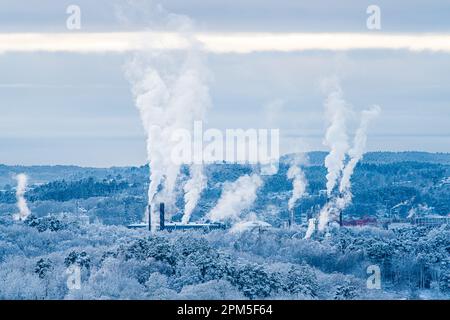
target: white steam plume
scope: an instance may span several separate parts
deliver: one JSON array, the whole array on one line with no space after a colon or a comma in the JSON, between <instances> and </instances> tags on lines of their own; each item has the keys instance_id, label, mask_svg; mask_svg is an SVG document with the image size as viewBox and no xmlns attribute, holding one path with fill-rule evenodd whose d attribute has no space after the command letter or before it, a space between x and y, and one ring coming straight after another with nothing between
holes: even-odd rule
<instances>
[{"instance_id":1,"label":"white steam plume","mask_svg":"<svg viewBox=\"0 0 450 320\"><path fill-rule=\"evenodd\" d=\"M345 107L346 103L342 98L341 90L339 88L334 94L338 93L337 97L328 98L327 112L329 112L329 108L334 106L337 111L333 114L333 119L338 119L331 122L331 126L327 132L327 142L330 139L335 142L328 144L333 147L326 159L325 164L328 170L327 181L327 193L330 197L340 177L339 188L339 195L332 198L322 209L319 214L318 229L322 232L331 221L337 221L341 212L352 202L351 183L351 177L357 164L362 158L366 147L368 126L371 120L379 115L380 111L380 106L375 106L368 110L364 110L361 115L360 124L354 136L353 146L349 149L345 123L350 114L351 110ZM345 166L345 160L347 153L350 158Z\"/></svg>"},{"instance_id":2,"label":"white steam plume","mask_svg":"<svg viewBox=\"0 0 450 320\"><path fill-rule=\"evenodd\" d=\"M288 179L292 180L293 188L292 195L288 202L288 206L289 212L293 210L296 202L305 194L307 183L306 177L302 169L297 165L292 165L289 169L287 174Z\"/></svg>"},{"instance_id":3,"label":"white steam plume","mask_svg":"<svg viewBox=\"0 0 450 320\"><path fill-rule=\"evenodd\" d=\"M161 20L171 27L176 26L182 34L183 38L190 44L185 50L174 52L162 52L142 49L142 51L135 53L133 60L126 64L125 68L126 74L132 86L132 90L136 105L140 113L141 120L147 137L147 156L150 168L150 183L148 193L149 204L155 209L157 200L166 201L168 206L173 205L174 199L173 192L181 165L172 160L171 155L177 142L173 140L173 134L175 130L182 129L193 131L193 125L195 120L203 120L210 102L207 84L208 74L203 62L203 57L196 43L189 32L192 28L189 19L166 13L159 7L154 11L165 16ZM152 210L152 224L155 228L159 218L155 210ZM148 220L146 214L144 221Z\"/></svg>"},{"instance_id":4,"label":"white steam plume","mask_svg":"<svg viewBox=\"0 0 450 320\"><path fill-rule=\"evenodd\" d=\"M231 227L229 231L231 234L235 234L240 233L257 228L263 228L272 227L269 223L259 220L257 216L254 212L252 212L244 219L243 220L236 223Z\"/></svg>"},{"instance_id":5,"label":"white steam plume","mask_svg":"<svg viewBox=\"0 0 450 320\"><path fill-rule=\"evenodd\" d=\"M330 200L326 204L321 210L319 214L318 223L318 231L324 231L330 222L338 222L340 213L345 207L348 202L349 202L348 197L348 193L339 197L335 197Z\"/></svg>"},{"instance_id":6,"label":"white steam plume","mask_svg":"<svg viewBox=\"0 0 450 320\"><path fill-rule=\"evenodd\" d=\"M182 218L182 223L189 223L191 215L197 204L200 197L201 193L206 186L206 178L203 173L203 168L199 165L192 165L190 168L190 180L185 184L184 189L185 194L184 197L185 203L185 207L184 214Z\"/></svg>"},{"instance_id":7,"label":"white steam plume","mask_svg":"<svg viewBox=\"0 0 450 320\"><path fill-rule=\"evenodd\" d=\"M340 184L339 190L341 194L350 193L351 187L351 177L357 164L362 158L365 151L367 140L367 132L370 121L377 117L380 114L381 110L379 106L376 105L371 108L362 112L361 117L361 121L359 127L356 132L352 148L348 152L350 159L346 166L345 166Z\"/></svg>"},{"instance_id":8,"label":"white steam plume","mask_svg":"<svg viewBox=\"0 0 450 320\"><path fill-rule=\"evenodd\" d=\"M322 209L319 220L319 230L323 231L328 223L332 219L337 220L341 212L352 202L351 183L351 178L357 164L362 158L366 147L368 126L371 120L378 116L381 110L379 106L373 106L372 108L363 111L361 115L360 125L355 134L352 148L349 150L348 154L350 158L343 171L339 187L339 196L335 198Z\"/></svg>"},{"instance_id":9,"label":"white steam plume","mask_svg":"<svg viewBox=\"0 0 450 320\"><path fill-rule=\"evenodd\" d=\"M312 218L308 220L308 227L305 235L305 239L310 239L314 232L316 227L316 219L314 218Z\"/></svg>"},{"instance_id":10,"label":"white steam plume","mask_svg":"<svg viewBox=\"0 0 450 320\"><path fill-rule=\"evenodd\" d=\"M241 213L251 207L257 197L257 191L263 184L262 180L258 175L254 174L250 176L246 175L239 177L236 181L225 183L223 188L222 195L217 204L208 214L208 218L212 221L216 222L220 221L231 222L239 222L241 219Z\"/></svg>"},{"instance_id":11,"label":"white steam plume","mask_svg":"<svg viewBox=\"0 0 450 320\"><path fill-rule=\"evenodd\" d=\"M328 197L329 195L330 197L344 168L345 157L349 147L347 131L347 121L350 111L345 100L344 101L342 91L337 83L335 83L325 102L326 116L329 123L324 142L324 144L330 148L330 152L325 159L325 165L328 172L326 176L327 182L326 184Z\"/></svg>"},{"instance_id":12,"label":"white steam plume","mask_svg":"<svg viewBox=\"0 0 450 320\"><path fill-rule=\"evenodd\" d=\"M318 230L323 231L327 226L330 220L330 211L332 207L331 203L329 201L321 210L319 214L318 223L317 228L318 226Z\"/></svg>"},{"instance_id":13,"label":"white steam plume","mask_svg":"<svg viewBox=\"0 0 450 320\"><path fill-rule=\"evenodd\" d=\"M27 175L23 174L18 174L16 177L17 182L16 195L17 202L17 206L19 210L19 213L13 215L13 219L23 221L27 219L27 218L31 213L30 209L28 208L26 200L24 196L25 194L28 181L28 179Z\"/></svg>"}]
</instances>

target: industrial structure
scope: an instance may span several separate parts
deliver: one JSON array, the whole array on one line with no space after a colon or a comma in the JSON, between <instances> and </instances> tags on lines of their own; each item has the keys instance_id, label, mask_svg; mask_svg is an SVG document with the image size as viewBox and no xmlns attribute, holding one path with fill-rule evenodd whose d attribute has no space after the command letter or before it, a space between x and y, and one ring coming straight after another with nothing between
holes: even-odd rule
<instances>
[{"instance_id":1,"label":"industrial structure","mask_svg":"<svg viewBox=\"0 0 450 320\"><path fill-rule=\"evenodd\" d=\"M217 229L225 229L226 225L219 223L188 223L174 222L166 223L165 218L165 204L160 202L159 211L160 214L159 219L159 225L157 230L161 231L166 230L170 231L185 230L198 230L209 231ZM132 224L128 225L128 228L135 229L140 229L145 228L150 231L152 230L151 207L149 204L148 209L148 223L144 223Z\"/></svg>"},{"instance_id":2,"label":"industrial structure","mask_svg":"<svg viewBox=\"0 0 450 320\"><path fill-rule=\"evenodd\" d=\"M357 219L341 220L341 226L364 226L368 225L377 226L378 222L376 218L374 217L370 217L367 216Z\"/></svg>"},{"instance_id":3,"label":"industrial structure","mask_svg":"<svg viewBox=\"0 0 450 320\"><path fill-rule=\"evenodd\" d=\"M417 217L412 219L411 223L415 225L436 227L440 226L444 224L450 224L450 216L440 216L435 215L431 216Z\"/></svg>"}]
</instances>

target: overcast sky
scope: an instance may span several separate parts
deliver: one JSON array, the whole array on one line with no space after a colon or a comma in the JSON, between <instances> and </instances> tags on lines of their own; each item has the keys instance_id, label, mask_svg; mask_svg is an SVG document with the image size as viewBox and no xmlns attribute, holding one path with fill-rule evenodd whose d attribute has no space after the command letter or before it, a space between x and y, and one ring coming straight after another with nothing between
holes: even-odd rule
<instances>
[{"instance_id":1,"label":"overcast sky","mask_svg":"<svg viewBox=\"0 0 450 320\"><path fill-rule=\"evenodd\" d=\"M111 50L103 52L76 52L38 50L25 41L20 42L18 34L71 34L66 28L66 6L77 3L81 9L82 33L110 33L140 31L149 24L150 13L128 12L123 6L124 1L1 0L0 5L0 36L16 36L15 50L8 51L13 42L0 43L0 164L75 164L89 166L135 165L145 164L145 137L123 70L130 53ZM280 50L281 42L269 44L270 50L241 53L223 53L211 51L207 55L207 64L212 76L210 91L213 105L208 114L208 126L220 128L258 128L279 127L282 134L282 152L326 150L322 144L325 128L323 109L324 96L319 83L326 77L339 75L346 100L358 111L378 103L383 113L370 129L368 144L369 150L418 150L450 153L450 52L443 50L427 50L417 51L405 49L373 48L334 50L317 48L313 50ZM277 33L282 37L289 33L345 33L348 41L352 35L440 36L444 38L450 36L450 4L449 0L433 1L269 1L253 0L247 1L171 0L161 2L168 11L186 15L194 20L198 32L217 32L232 35L247 33ZM371 3L381 7L381 31L371 31L366 28L366 9ZM62 41L50 38L57 48Z\"/></svg>"}]
</instances>

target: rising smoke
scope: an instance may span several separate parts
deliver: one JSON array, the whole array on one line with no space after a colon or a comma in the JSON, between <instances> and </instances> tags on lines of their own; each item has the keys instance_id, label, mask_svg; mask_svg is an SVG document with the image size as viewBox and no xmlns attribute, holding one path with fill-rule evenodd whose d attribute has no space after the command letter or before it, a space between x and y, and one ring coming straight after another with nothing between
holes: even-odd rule
<instances>
[{"instance_id":1,"label":"rising smoke","mask_svg":"<svg viewBox=\"0 0 450 320\"><path fill-rule=\"evenodd\" d=\"M148 191L148 200L152 208L156 208L156 202L165 201L169 207L174 205L174 191L181 164L174 163L170 155L177 142L172 140L174 131L182 128L193 131L194 120L204 120L206 111L210 103L208 85L208 75L198 43L194 41L191 35L192 29L192 22L185 17L169 14L158 6L155 12L164 17L157 21L162 21L158 28L174 28L189 45L185 50L177 51L167 51L143 50L135 53L133 59L126 64L125 69L126 74L131 84L135 103L140 113L141 120L147 137L147 157L150 169L150 183ZM201 169L191 167L191 179L185 188L189 216L196 204L204 181ZM159 218L156 211L152 210L152 221L156 222ZM197 189L190 191L190 185ZM144 221L148 218L145 214ZM151 224L156 227L156 223Z\"/></svg>"},{"instance_id":2,"label":"rising smoke","mask_svg":"<svg viewBox=\"0 0 450 320\"><path fill-rule=\"evenodd\" d=\"M371 120L378 116L381 110L379 106L375 106L361 113L359 126L355 133L351 149L348 142L347 123L352 113L352 111L343 98L342 91L336 83L334 88L329 95L326 101L325 106L329 125L326 135L325 144L331 148L330 152L325 160L325 165L328 171L327 177L327 193L329 200L319 213L318 224L319 231L323 231L331 221L337 221L341 212L352 202L351 183L351 178L357 164L362 158L366 147L368 126ZM338 195L334 194L334 190L338 184ZM310 231L307 235L312 235ZM347 158L350 159L345 163Z\"/></svg>"},{"instance_id":3,"label":"rising smoke","mask_svg":"<svg viewBox=\"0 0 450 320\"><path fill-rule=\"evenodd\" d=\"M242 213L246 210L250 209L257 197L257 191L263 184L263 182L259 175L254 174L250 176L246 175L239 177L236 181L225 183L222 191L222 195L217 204L208 214L209 219L214 222L229 222L234 223L238 222L243 218Z\"/></svg>"},{"instance_id":4,"label":"rising smoke","mask_svg":"<svg viewBox=\"0 0 450 320\"><path fill-rule=\"evenodd\" d=\"M367 133L368 127L371 121L379 115L381 111L380 107L375 105L371 108L362 112L361 117L360 124L355 134L352 148L348 152L350 159L344 168L342 177L339 188L339 192L342 194L350 192L351 186L350 180L356 166L358 162L362 159L364 152L366 148L367 138Z\"/></svg>"},{"instance_id":5,"label":"rising smoke","mask_svg":"<svg viewBox=\"0 0 450 320\"><path fill-rule=\"evenodd\" d=\"M327 182L326 184L328 197L331 195L344 168L345 157L349 147L347 131L347 123L350 111L349 107L343 97L342 91L338 83L331 83L332 88L325 102L326 117L329 124L325 137L324 144L330 148L330 152L325 159L325 165L328 172L326 176Z\"/></svg>"},{"instance_id":6,"label":"rising smoke","mask_svg":"<svg viewBox=\"0 0 450 320\"><path fill-rule=\"evenodd\" d=\"M305 193L307 185L307 180L305 175L303 171L300 166L303 161L301 160L294 160L287 172L287 178L292 181L293 188L291 197L288 202L288 208L290 212L292 212L297 201L302 198Z\"/></svg>"},{"instance_id":7,"label":"rising smoke","mask_svg":"<svg viewBox=\"0 0 450 320\"><path fill-rule=\"evenodd\" d=\"M341 212L351 204L353 196L351 190L351 178L354 172L355 167L362 158L366 148L367 136L367 132L370 121L377 117L381 111L380 106L373 106L372 108L362 111L360 119L360 124L355 134L354 138L353 145L348 152L349 159L342 172L342 175L339 186L339 195L333 198L322 210L319 220L319 230L324 230L328 222L332 219L336 221Z\"/></svg>"},{"instance_id":8,"label":"rising smoke","mask_svg":"<svg viewBox=\"0 0 450 320\"><path fill-rule=\"evenodd\" d=\"M26 191L28 180L28 176L24 174L20 174L16 176L17 184L16 192L17 206L19 210L19 213L14 214L13 217L14 220L23 221L27 219L27 218L31 213L30 209L28 207L26 200L24 196Z\"/></svg>"},{"instance_id":9,"label":"rising smoke","mask_svg":"<svg viewBox=\"0 0 450 320\"><path fill-rule=\"evenodd\" d=\"M308 220L308 227L305 235L305 239L310 239L314 232L316 227L316 218L312 218Z\"/></svg>"},{"instance_id":10,"label":"rising smoke","mask_svg":"<svg viewBox=\"0 0 450 320\"><path fill-rule=\"evenodd\" d=\"M325 160L325 167L327 168L326 183L327 195L330 200L322 209L319 214L318 221L318 226L319 230L323 231L332 217L332 212L335 207L334 203L335 199L331 198L344 168L344 163L349 147L347 129L347 124L350 112L350 108L347 103L343 98L343 92L336 79L331 79L325 84L329 92L325 104L325 113L328 124L328 128L326 132L324 144L331 149Z\"/></svg>"},{"instance_id":11,"label":"rising smoke","mask_svg":"<svg viewBox=\"0 0 450 320\"><path fill-rule=\"evenodd\" d=\"M231 234L235 234L244 232L248 230L251 230L255 228L266 227L270 227L271 225L259 219L257 215L253 212L252 212L244 219L236 223L231 227L229 231Z\"/></svg>"},{"instance_id":12,"label":"rising smoke","mask_svg":"<svg viewBox=\"0 0 450 320\"><path fill-rule=\"evenodd\" d=\"M185 207L184 214L182 218L182 223L186 224L190 221L191 215L200 198L201 193L206 186L207 182L206 183L206 178L203 173L203 168L199 165L192 165L190 168L190 180L185 184L184 188L185 196L184 194L185 203Z\"/></svg>"}]
</instances>

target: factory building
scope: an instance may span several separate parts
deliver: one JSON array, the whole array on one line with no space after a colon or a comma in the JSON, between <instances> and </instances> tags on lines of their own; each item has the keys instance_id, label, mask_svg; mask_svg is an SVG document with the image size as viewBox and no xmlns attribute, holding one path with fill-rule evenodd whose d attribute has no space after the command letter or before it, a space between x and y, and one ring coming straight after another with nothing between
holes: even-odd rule
<instances>
[{"instance_id":1,"label":"factory building","mask_svg":"<svg viewBox=\"0 0 450 320\"><path fill-rule=\"evenodd\" d=\"M174 222L166 223L165 218L165 207L164 203L160 203L159 209L160 215L158 230L161 231L165 230L172 231L177 231L198 230L209 231L217 229L225 229L226 225L219 223L187 223L187 224L179 222ZM150 230L152 229L151 210L150 205L148 208L148 218L149 224L145 223L133 224L128 225L128 228L133 229L140 229L144 228Z\"/></svg>"},{"instance_id":2,"label":"factory building","mask_svg":"<svg viewBox=\"0 0 450 320\"><path fill-rule=\"evenodd\" d=\"M434 216L417 217L412 219L412 224L414 224L420 226L427 226L436 227L445 224L450 224L450 216L444 216L432 215Z\"/></svg>"}]
</instances>

